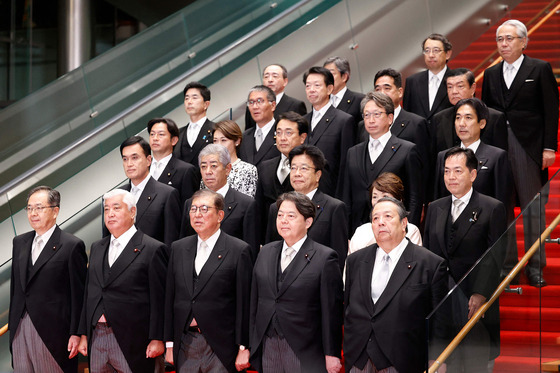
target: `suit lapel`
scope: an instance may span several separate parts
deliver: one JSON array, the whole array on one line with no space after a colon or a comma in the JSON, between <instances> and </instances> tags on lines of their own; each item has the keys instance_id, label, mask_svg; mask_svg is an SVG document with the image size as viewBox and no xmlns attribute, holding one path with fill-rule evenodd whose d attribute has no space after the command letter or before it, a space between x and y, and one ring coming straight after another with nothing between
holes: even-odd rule
<instances>
[{"instance_id":1,"label":"suit lapel","mask_svg":"<svg viewBox=\"0 0 560 373\"><path fill-rule=\"evenodd\" d=\"M457 228L453 242L452 248L454 252L460 244L463 239L470 229L477 221L481 211L482 210L478 202L478 194L474 190L470 200L470 201L456 221Z\"/></svg>"},{"instance_id":2,"label":"suit lapel","mask_svg":"<svg viewBox=\"0 0 560 373\"><path fill-rule=\"evenodd\" d=\"M447 90L446 85L445 85L443 79L440 83L438 90L435 97L434 102L430 111L429 110L429 115L432 116L438 108L443 100L444 100L447 94ZM447 69L444 75L444 80L448 75L450 70L448 66Z\"/></svg>"},{"instance_id":3,"label":"suit lapel","mask_svg":"<svg viewBox=\"0 0 560 373\"><path fill-rule=\"evenodd\" d=\"M105 280L104 281L103 269L104 265L103 260L107 257L111 236L107 236L97 243L99 248L100 249L92 250L90 258L90 263L96 263L92 268L93 268L99 284L104 284Z\"/></svg>"},{"instance_id":4,"label":"suit lapel","mask_svg":"<svg viewBox=\"0 0 560 373\"><path fill-rule=\"evenodd\" d=\"M401 112L400 112L398 117L394 120L393 124L391 127L391 133L396 137L400 137L401 132L403 132L407 125L408 125L409 121L403 118L402 111L403 113L403 109L401 107Z\"/></svg>"},{"instance_id":5,"label":"suit lapel","mask_svg":"<svg viewBox=\"0 0 560 373\"><path fill-rule=\"evenodd\" d=\"M410 242L409 242L402 254L393 271L385 289L379 298L375 307L375 311L374 315L378 314L389 304L391 300L403 285L406 280L413 271L415 267L416 263L413 259L413 249Z\"/></svg>"},{"instance_id":6,"label":"suit lapel","mask_svg":"<svg viewBox=\"0 0 560 373\"><path fill-rule=\"evenodd\" d=\"M59 227L57 226L49 240L45 245L41 253L37 259L30 272L27 281L30 282L38 271L43 267L62 246L62 243L60 243L60 237L61 231Z\"/></svg>"},{"instance_id":7,"label":"suit lapel","mask_svg":"<svg viewBox=\"0 0 560 373\"><path fill-rule=\"evenodd\" d=\"M488 158L485 152L486 148L485 144L481 142L479 146L475 155L478 160L477 171L477 173L479 173L483 166L488 162Z\"/></svg>"},{"instance_id":8,"label":"suit lapel","mask_svg":"<svg viewBox=\"0 0 560 373\"><path fill-rule=\"evenodd\" d=\"M337 109L342 111L347 112L348 108L350 107L352 103L352 99L350 90L348 88L342 98L337 107Z\"/></svg>"},{"instance_id":9,"label":"suit lapel","mask_svg":"<svg viewBox=\"0 0 560 373\"><path fill-rule=\"evenodd\" d=\"M451 196L447 196L446 201L443 207L437 207L436 216L436 225L432 229L437 229L437 237L439 246L442 250L442 251L446 258L448 258L447 247L445 236L445 232L447 224L447 220L451 212Z\"/></svg>"},{"instance_id":10,"label":"suit lapel","mask_svg":"<svg viewBox=\"0 0 560 373\"><path fill-rule=\"evenodd\" d=\"M363 250L368 250L367 256L366 254L363 260L360 264L360 272L359 276L360 286L362 290L363 294L363 299L365 300L366 306L370 315L374 315L374 306L371 291L371 286L373 270L374 267L377 248L379 246L375 245L374 246L362 249Z\"/></svg>"},{"instance_id":11,"label":"suit lapel","mask_svg":"<svg viewBox=\"0 0 560 373\"><path fill-rule=\"evenodd\" d=\"M194 285L193 281L194 271L194 263L197 250L197 236L191 236L188 241L186 245L187 249L184 252L184 258L182 261L182 269L184 278L186 283L186 287L191 295L191 298L194 291Z\"/></svg>"},{"instance_id":12,"label":"suit lapel","mask_svg":"<svg viewBox=\"0 0 560 373\"><path fill-rule=\"evenodd\" d=\"M25 289L27 284L27 277L28 273L27 268L30 258L33 242L35 236L35 232L33 231L28 234L28 235L19 249L18 258L19 265L20 269L20 279L22 288Z\"/></svg>"},{"instance_id":13,"label":"suit lapel","mask_svg":"<svg viewBox=\"0 0 560 373\"><path fill-rule=\"evenodd\" d=\"M266 154L272 147L276 147L275 143L276 141L275 132L276 124L276 122L268 133L261 146L259 150L255 153L254 158L254 160L255 164L260 162L262 159ZM255 149L254 146L253 144L253 149Z\"/></svg>"},{"instance_id":14,"label":"suit lapel","mask_svg":"<svg viewBox=\"0 0 560 373\"><path fill-rule=\"evenodd\" d=\"M132 237L126 246L111 267L109 277L107 281L104 285L107 286L113 282L117 277L121 275L124 270L139 256L144 248L144 244L142 243L143 233L137 231Z\"/></svg>"},{"instance_id":15,"label":"suit lapel","mask_svg":"<svg viewBox=\"0 0 560 373\"><path fill-rule=\"evenodd\" d=\"M234 197L234 193L231 187L232 186L230 186L228 191L225 196L224 200L225 204L224 209L224 216L223 220L221 224L223 225L224 223L234 210L236 208L237 204Z\"/></svg>"},{"instance_id":16,"label":"suit lapel","mask_svg":"<svg viewBox=\"0 0 560 373\"><path fill-rule=\"evenodd\" d=\"M381 153L376 160L373 165L373 174L377 177L381 172L385 166L390 160L398 151L400 147L399 143L394 135L392 135L384 148Z\"/></svg>"},{"instance_id":17,"label":"suit lapel","mask_svg":"<svg viewBox=\"0 0 560 373\"><path fill-rule=\"evenodd\" d=\"M421 104L422 109L423 107L424 113L423 117L428 117L430 112L429 105L429 99L428 74L428 70L425 70L423 74L420 75L419 84L419 89L420 93L418 96L420 100Z\"/></svg>"},{"instance_id":18,"label":"suit lapel","mask_svg":"<svg viewBox=\"0 0 560 373\"><path fill-rule=\"evenodd\" d=\"M157 181L165 184L172 185L172 179L177 170L175 168L176 163L176 159L172 156L165 168L162 172L158 180Z\"/></svg>"},{"instance_id":19,"label":"suit lapel","mask_svg":"<svg viewBox=\"0 0 560 373\"><path fill-rule=\"evenodd\" d=\"M321 119L317 124L311 134L309 141L309 145L316 145L318 141L323 134L332 123L336 115L336 109L334 107L330 106L325 113ZM311 115L312 118L312 112Z\"/></svg>"},{"instance_id":20,"label":"suit lapel","mask_svg":"<svg viewBox=\"0 0 560 373\"><path fill-rule=\"evenodd\" d=\"M255 127L251 128L247 134L243 136L243 142L242 146L246 149L247 149L246 153L247 161L248 163L255 164L254 160L255 152L255 133L257 126L256 128L256 124Z\"/></svg>"},{"instance_id":21,"label":"suit lapel","mask_svg":"<svg viewBox=\"0 0 560 373\"><path fill-rule=\"evenodd\" d=\"M229 251L225 244L225 237L223 233L221 233L208 259L202 268L199 274L199 279L197 288L194 291L192 297L195 298L205 286L214 273L221 265L224 261Z\"/></svg>"},{"instance_id":22,"label":"suit lapel","mask_svg":"<svg viewBox=\"0 0 560 373\"><path fill-rule=\"evenodd\" d=\"M323 211L327 201L324 194L321 191L317 190L314 195L311 202L315 203L316 207L316 215L314 221L314 222L318 220ZM312 228L311 226L310 229Z\"/></svg>"},{"instance_id":23,"label":"suit lapel","mask_svg":"<svg viewBox=\"0 0 560 373\"><path fill-rule=\"evenodd\" d=\"M213 141L212 130L212 124L207 118L200 130L196 140L192 147L192 149L195 154L199 152L202 148ZM187 143L188 145L188 140Z\"/></svg>"},{"instance_id":24,"label":"suit lapel","mask_svg":"<svg viewBox=\"0 0 560 373\"><path fill-rule=\"evenodd\" d=\"M138 200L137 205L137 212L136 223L140 220L149 207L150 204L156 199L157 193L155 190L155 184L157 181L151 177L150 177L143 191Z\"/></svg>"},{"instance_id":25,"label":"suit lapel","mask_svg":"<svg viewBox=\"0 0 560 373\"><path fill-rule=\"evenodd\" d=\"M283 241L278 241L271 251L272 259L268 261L268 276L273 294L277 294L279 289L278 288L278 270L279 266L280 254L282 247Z\"/></svg>"},{"instance_id":26,"label":"suit lapel","mask_svg":"<svg viewBox=\"0 0 560 373\"><path fill-rule=\"evenodd\" d=\"M278 296L281 296L290 286L297 278L307 265L310 263L315 252L315 249L312 245L309 238L307 238L298 252L290 264L289 269L282 283L281 287L278 292Z\"/></svg>"},{"instance_id":27,"label":"suit lapel","mask_svg":"<svg viewBox=\"0 0 560 373\"><path fill-rule=\"evenodd\" d=\"M534 65L530 59L525 55L523 61L510 87L509 91L510 91L508 103L507 101L506 104L508 107L510 103L514 101L517 94L522 88L525 83L525 81L534 68ZM501 71L503 77L503 70L499 70Z\"/></svg>"}]
</instances>

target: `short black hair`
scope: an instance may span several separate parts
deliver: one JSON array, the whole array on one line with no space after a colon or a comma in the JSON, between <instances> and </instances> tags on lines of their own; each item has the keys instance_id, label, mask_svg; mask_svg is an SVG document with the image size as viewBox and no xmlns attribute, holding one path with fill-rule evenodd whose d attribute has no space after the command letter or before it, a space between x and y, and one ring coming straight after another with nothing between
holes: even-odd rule
<instances>
[{"instance_id":1,"label":"short black hair","mask_svg":"<svg viewBox=\"0 0 560 373\"><path fill-rule=\"evenodd\" d=\"M322 151L318 147L311 145L304 144L295 147L290 151L289 155L289 159L290 165L294 157L300 155L306 155L311 158L314 167L316 172L324 170L326 165L326 160L324 155Z\"/></svg>"},{"instance_id":2,"label":"short black hair","mask_svg":"<svg viewBox=\"0 0 560 373\"><path fill-rule=\"evenodd\" d=\"M182 96L184 97L189 89L198 89L202 97L205 102L211 100L211 94L210 90L206 86L201 83L194 81L189 83L185 86L185 87L183 91L184 95Z\"/></svg>"},{"instance_id":3,"label":"short black hair","mask_svg":"<svg viewBox=\"0 0 560 373\"><path fill-rule=\"evenodd\" d=\"M323 67L317 66L312 66L308 71L304 73L303 78L303 83L306 84L307 79L310 74L318 74L323 76L326 86L333 85L334 87L334 78L331 72L327 69Z\"/></svg>"},{"instance_id":4,"label":"short black hair","mask_svg":"<svg viewBox=\"0 0 560 373\"><path fill-rule=\"evenodd\" d=\"M60 193L56 190L48 186L39 186L32 188L28 193L27 201L28 203L30 197L34 194L38 192L44 191L47 192L48 196L48 202L50 206L60 207L60 199L61 201Z\"/></svg>"},{"instance_id":5,"label":"short black hair","mask_svg":"<svg viewBox=\"0 0 560 373\"><path fill-rule=\"evenodd\" d=\"M467 148L462 148L458 146L448 149L444 156L444 164L447 159L453 156L457 156L464 155L466 159L466 165L469 171L476 170L478 165L478 161L475 154L471 149Z\"/></svg>"},{"instance_id":6,"label":"short black hair","mask_svg":"<svg viewBox=\"0 0 560 373\"><path fill-rule=\"evenodd\" d=\"M281 204L285 201L290 201L294 203L296 208L299 213L303 215L304 219L310 218L315 219L316 211L316 207L314 203L305 195L298 192L292 191L290 192L284 193L279 196L276 202L277 208L280 209Z\"/></svg>"},{"instance_id":7,"label":"short black hair","mask_svg":"<svg viewBox=\"0 0 560 373\"><path fill-rule=\"evenodd\" d=\"M402 86L402 74L397 71L391 68L386 68L388 69L383 69L377 72L374 78L374 88L378 79L384 76L388 76L394 79L394 84L397 88L401 88Z\"/></svg>"},{"instance_id":8,"label":"short black hair","mask_svg":"<svg viewBox=\"0 0 560 373\"><path fill-rule=\"evenodd\" d=\"M448 74L444 79L446 84L449 77L454 77L466 75L466 78L470 88L475 82L475 77L473 73L469 69L465 68L458 68L454 69L451 69Z\"/></svg>"},{"instance_id":9,"label":"short black hair","mask_svg":"<svg viewBox=\"0 0 560 373\"><path fill-rule=\"evenodd\" d=\"M167 129L170 134L172 138L175 137L179 137L179 131L178 127L175 122L171 119L167 118L154 118L149 121L147 127L148 133L150 133L153 126L158 123L165 123L167 127Z\"/></svg>"},{"instance_id":10,"label":"short black hair","mask_svg":"<svg viewBox=\"0 0 560 373\"><path fill-rule=\"evenodd\" d=\"M297 123L297 124L299 135L304 134L308 134L309 132L309 124L308 122L303 116L296 112L292 111L288 111L280 115L276 123L277 124L282 120L286 120L288 121Z\"/></svg>"},{"instance_id":11,"label":"short black hair","mask_svg":"<svg viewBox=\"0 0 560 373\"><path fill-rule=\"evenodd\" d=\"M488 108L484 102L477 98L468 98L459 100L454 107L454 115L453 117L454 119L460 107L467 105L471 106L475 111L477 115L477 121L479 122L484 119L484 120L488 121L489 117L489 112Z\"/></svg>"},{"instance_id":12,"label":"short black hair","mask_svg":"<svg viewBox=\"0 0 560 373\"><path fill-rule=\"evenodd\" d=\"M428 39L432 40L436 40L442 42L444 49L445 52L452 50L452 45L450 41L443 35L438 33L431 33L427 38L426 37L422 43L422 50L424 50L424 48L425 44Z\"/></svg>"},{"instance_id":13,"label":"short black hair","mask_svg":"<svg viewBox=\"0 0 560 373\"><path fill-rule=\"evenodd\" d=\"M130 146L137 144L141 146L146 157L151 155L151 148L149 144L145 139L140 136L133 136L123 141L123 142L120 146L120 153L122 158L124 148Z\"/></svg>"}]
</instances>

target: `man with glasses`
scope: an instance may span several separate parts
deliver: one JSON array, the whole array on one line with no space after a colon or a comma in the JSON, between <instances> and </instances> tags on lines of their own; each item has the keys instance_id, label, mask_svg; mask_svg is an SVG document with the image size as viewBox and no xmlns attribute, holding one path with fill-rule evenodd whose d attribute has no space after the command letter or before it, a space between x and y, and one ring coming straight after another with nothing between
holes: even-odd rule
<instances>
[{"instance_id":1,"label":"man with glasses","mask_svg":"<svg viewBox=\"0 0 560 373\"><path fill-rule=\"evenodd\" d=\"M452 54L452 45L446 37L440 34L435 33L428 36L422 43L422 51L427 70L414 74L406 79L403 103L403 108L408 111L419 115L425 118L430 122L433 115L442 110L451 106L448 99L446 88L444 82L448 74L447 62L450 58Z\"/></svg>"},{"instance_id":2,"label":"man with glasses","mask_svg":"<svg viewBox=\"0 0 560 373\"><path fill-rule=\"evenodd\" d=\"M38 186L29 191L26 209L29 223L33 230L15 237L13 243L9 316L9 339L14 372L77 372L78 361L76 357L80 340L78 326L82 308L87 260L84 242L68 233L61 230L56 223L60 207L60 193L46 186Z\"/></svg>"},{"instance_id":3,"label":"man with glasses","mask_svg":"<svg viewBox=\"0 0 560 373\"><path fill-rule=\"evenodd\" d=\"M508 149L509 159L512 167L515 191L521 210L526 208L548 179L548 167L553 165L557 148L559 93L557 83L550 64L544 61L532 58L523 54L528 44L527 30L524 24L517 20L505 21L496 31L497 48L504 61L485 70L482 91L482 100L490 107L505 113L508 126ZM545 226L544 207L547 197L542 197L540 207L536 203L523 215L525 247L526 252L538 238ZM546 264L545 248L543 244L540 249L540 255L534 255L530 260L525 270L531 285L541 287L547 285L541 273Z\"/></svg>"},{"instance_id":4,"label":"man with glasses","mask_svg":"<svg viewBox=\"0 0 560 373\"><path fill-rule=\"evenodd\" d=\"M297 192L288 192L280 196L277 202L278 212L276 225L282 239L263 246L254 268L251 293L250 322L251 362L258 372L285 372L296 373L319 372L338 373L342 367L340 361L343 315L342 310L343 286L337 255L335 251L312 240L307 233L316 215L316 205L306 196Z\"/></svg>"},{"instance_id":5,"label":"man with glasses","mask_svg":"<svg viewBox=\"0 0 560 373\"><path fill-rule=\"evenodd\" d=\"M394 107L391 98L383 93L375 92L368 92L361 105L364 119L364 126L369 135L369 139L351 148L348 153L344 183L343 200L350 211L350 236L357 227L368 222L372 206L368 191L373 181L383 172L392 172L402 179L405 191L405 205L410 213L408 221L419 226L423 202L422 193L422 163L416 145L392 135L390 129L394 114Z\"/></svg>"},{"instance_id":6,"label":"man with glasses","mask_svg":"<svg viewBox=\"0 0 560 373\"><path fill-rule=\"evenodd\" d=\"M276 157L279 153L275 145L275 121L274 114L276 107L276 97L273 91L269 88L263 85L259 85L252 88L249 93L247 101L247 105L253 119L256 123L256 126L246 130L243 135L243 140L239 148L239 158L244 161L252 164L258 166L262 161Z\"/></svg>"},{"instance_id":7,"label":"man with glasses","mask_svg":"<svg viewBox=\"0 0 560 373\"><path fill-rule=\"evenodd\" d=\"M248 244L221 231L221 223L224 219L224 200L221 195L205 188L194 193L189 209L190 225L197 234L172 243L167 279L165 307L165 336L167 351L165 360L176 363L177 373L199 372L237 372L249 367L249 310L252 267L251 250Z\"/></svg>"},{"instance_id":8,"label":"man with glasses","mask_svg":"<svg viewBox=\"0 0 560 373\"><path fill-rule=\"evenodd\" d=\"M213 137L214 123L207 118L207 111L210 104L211 94L210 90L204 85L198 82L189 82L184 89L184 104L185 112L190 116L190 122L185 127L181 128L178 141L174 148L174 155L178 158L195 166L198 167L198 154L203 147L208 144L213 142Z\"/></svg>"},{"instance_id":9,"label":"man with glasses","mask_svg":"<svg viewBox=\"0 0 560 373\"><path fill-rule=\"evenodd\" d=\"M352 116L332 106L330 96L334 88L334 78L331 72L323 67L311 67L303 76L307 98L314 109L304 117L310 124L310 131L305 143L318 147L324 154L327 160L327 165L324 176L321 180L321 190L325 193L335 197L342 194L342 178L348 149L353 145L355 133L355 122Z\"/></svg>"},{"instance_id":10,"label":"man with glasses","mask_svg":"<svg viewBox=\"0 0 560 373\"><path fill-rule=\"evenodd\" d=\"M337 252L341 271L344 267L348 249L348 227L345 203L322 192L319 187L320 180L326 163L324 155L318 147L307 145L301 145L294 148L289 154L289 161L291 166L290 181L294 190L307 196L316 206L317 210L313 224L308 231L309 237L319 243L331 248ZM281 239L275 224L278 209L275 203L270 206L266 236L266 243Z\"/></svg>"},{"instance_id":11,"label":"man with glasses","mask_svg":"<svg viewBox=\"0 0 560 373\"><path fill-rule=\"evenodd\" d=\"M259 229L257 217L257 207L254 199L246 195L231 188L227 181L228 174L231 170L231 161L229 152L224 146L215 144L209 144L199 153L199 163L203 181L208 189L221 195L224 200L224 215L220 225L221 229L226 233L242 240L249 244L252 250L251 252L253 260L256 259L259 247L258 236ZM190 210L192 203L192 198L185 202L183 211L180 238L193 235L197 232L192 225Z\"/></svg>"},{"instance_id":12,"label":"man with glasses","mask_svg":"<svg viewBox=\"0 0 560 373\"><path fill-rule=\"evenodd\" d=\"M306 119L296 112L288 112L280 115L276 130L276 146L280 152L280 156L262 162L258 169L258 177L257 189L255 198L259 212L260 221L267 222L269 207L277 200L278 196L293 189L290 183L290 166L288 157L291 150L297 146L303 144L308 134L308 123ZM261 242L263 242L266 225L261 228Z\"/></svg>"},{"instance_id":13,"label":"man with glasses","mask_svg":"<svg viewBox=\"0 0 560 373\"><path fill-rule=\"evenodd\" d=\"M276 63L266 66L263 72L262 80L263 84L269 88L275 93L277 106L273 116L277 120L279 119L279 115L291 111L304 115L308 112L305 103L295 98L288 96L284 91L288 83L288 73L286 67ZM245 128L246 130L255 126L255 122L252 117L248 106L245 115Z\"/></svg>"}]
</instances>

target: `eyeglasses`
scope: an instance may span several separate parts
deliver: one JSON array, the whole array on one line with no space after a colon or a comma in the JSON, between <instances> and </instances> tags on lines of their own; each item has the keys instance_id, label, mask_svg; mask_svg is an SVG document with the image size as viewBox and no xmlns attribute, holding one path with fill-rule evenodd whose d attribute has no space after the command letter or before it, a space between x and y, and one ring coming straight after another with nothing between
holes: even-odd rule
<instances>
[{"instance_id":1,"label":"eyeglasses","mask_svg":"<svg viewBox=\"0 0 560 373\"><path fill-rule=\"evenodd\" d=\"M249 107L254 105L257 104L257 106L261 106L268 102L268 100L262 99L260 98L256 100L251 100L247 101L247 106Z\"/></svg>"},{"instance_id":2,"label":"eyeglasses","mask_svg":"<svg viewBox=\"0 0 560 373\"><path fill-rule=\"evenodd\" d=\"M371 117L378 119L384 114L387 113L383 111L379 111L377 112L371 112L373 113L367 112L363 113L363 117L364 119L368 119Z\"/></svg>"},{"instance_id":3,"label":"eyeglasses","mask_svg":"<svg viewBox=\"0 0 560 373\"><path fill-rule=\"evenodd\" d=\"M28 206L24 210L28 213L35 213L33 212L42 213L45 209L57 207L58 206L38 206L34 207Z\"/></svg>"},{"instance_id":4,"label":"eyeglasses","mask_svg":"<svg viewBox=\"0 0 560 373\"><path fill-rule=\"evenodd\" d=\"M424 55L428 55L432 54L437 55L443 52L443 50L439 48L427 48L423 50L423 53Z\"/></svg>"},{"instance_id":5,"label":"eyeglasses","mask_svg":"<svg viewBox=\"0 0 560 373\"><path fill-rule=\"evenodd\" d=\"M215 208L217 207L208 206L204 205L198 206L192 205L189 211L190 214L196 214L198 210L199 212L204 215L208 213L209 209Z\"/></svg>"},{"instance_id":6,"label":"eyeglasses","mask_svg":"<svg viewBox=\"0 0 560 373\"><path fill-rule=\"evenodd\" d=\"M303 165L299 166L294 165L290 167L291 172L297 172L298 170L303 173L311 172L309 171L311 170L316 170L316 168L307 165Z\"/></svg>"},{"instance_id":7,"label":"eyeglasses","mask_svg":"<svg viewBox=\"0 0 560 373\"><path fill-rule=\"evenodd\" d=\"M497 37L496 40L497 43L501 43L505 41L509 44L509 43L513 42L514 39L522 39L522 37L516 36L506 35L505 37L501 36Z\"/></svg>"}]
</instances>

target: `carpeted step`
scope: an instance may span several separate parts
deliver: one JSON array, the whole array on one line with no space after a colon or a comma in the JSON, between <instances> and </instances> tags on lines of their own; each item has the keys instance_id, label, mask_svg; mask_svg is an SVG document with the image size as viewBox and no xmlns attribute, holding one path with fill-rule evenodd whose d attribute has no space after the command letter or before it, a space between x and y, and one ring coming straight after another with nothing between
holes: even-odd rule
<instances>
[{"instance_id":1,"label":"carpeted step","mask_svg":"<svg viewBox=\"0 0 560 373\"><path fill-rule=\"evenodd\" d=\"M512 356L502 355L496 359L494 368L493 373L541 373L540 365L541 361L538 357L532 357ZM544 359L543 361L557 360L554 357L549 359Z\"/></svg>"},{"instance_id":2,"label":"carpeted step","mask_svg":"<svg viewBox=\"0 0 560 373\"><path fill-rule=\"evenodd\" d=\"M512 285L512 287L521 287L523 292L522 294L508 293L502 294L500 298L500 306L517 307L537 307L541 306L547 308L560 308L560 285L550 285L540 289L527 285Z\"/></svg>"},{"instance_id":3,"label":"carpeted step","mask_svg":"<svg viewBox=\"0 0 560 373\"><path fill-rule=\"evenodd\" d=\"M558 337L560 337L560 333L541 332L543 333L535 332L509 331L501 331L501 345L500 354L507 356L524 356L528 357L549 356L551 357L560 356L560 347L557 342Z\"/></svg>"},{"instance_id":4,"label":"carpeted step","mask_svg":"<svg viewBox=\"0 0 560 373\"><path fill-rule=\"evenodd\" d=\"M548 332L560 332L560 323L557 321L560 320L560 309L556 308L546 308L528 307L522 306L522 307L500 306L500 324L501 330L520 331L527 331L536 332L540 330Z\"/></svg>"}]
</instances>

